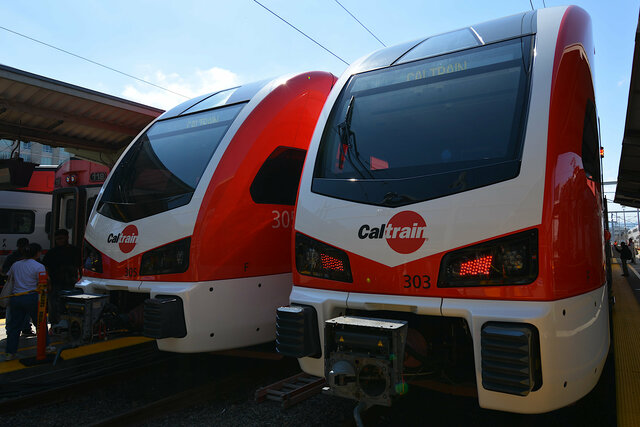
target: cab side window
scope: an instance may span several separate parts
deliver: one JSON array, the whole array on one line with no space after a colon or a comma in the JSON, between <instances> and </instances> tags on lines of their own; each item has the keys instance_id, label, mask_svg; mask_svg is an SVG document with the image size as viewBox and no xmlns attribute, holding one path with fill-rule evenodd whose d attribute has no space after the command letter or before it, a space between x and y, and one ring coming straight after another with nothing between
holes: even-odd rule
<instances>
[{"instance_id":1,"label":"cab side window","mask_svg":"<svg viewBox=\"0 0 640 427\"><path fill-rule=\"evenodd\" d=\"M599 141L597 121L595 106L591 100L588 100L585 115L582 146L582 156L583 166L588 179L598 182L600 181L600 168L599 145Z\"/></svg>"},{"instance_id":2,"label":"cab side window","mask_svg":"<svg viewBox=\"0 0 640 427\"><path fill-rule=\"evenodd\" d=\"M296 198L301 174L306 154L306 150L296 148L280 146L275 149L265 161L256 175L250 187L250 193L254 203L265 204L295 205Z\"/></svg>"}]
</instances>

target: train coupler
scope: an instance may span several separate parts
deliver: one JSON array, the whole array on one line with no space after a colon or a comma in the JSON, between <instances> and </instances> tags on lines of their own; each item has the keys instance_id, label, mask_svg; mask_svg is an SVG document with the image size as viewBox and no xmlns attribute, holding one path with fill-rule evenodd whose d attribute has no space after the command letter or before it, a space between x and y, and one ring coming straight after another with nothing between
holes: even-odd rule
<instances>
[{"instance_id":1,"label":"train coupler","mask_svg":"<svg viewBox=\"0 0 640 427\"><path fill-rule=\"evenodd\" d=\"M78 345L90 343L93 339L94 333L94 327L99 320L108 301L108 296L104 295L84 294L76 294L70 293L61 297L61 322L53 326L54 332L62 335L67 342L73 345Z\"/></svg>"},{"instance_id":2,"label":"train coupler","mask_svg":"<svg viewBox=\"0 0 640 427\"><path fill-rule=\"evenodd\" d=\"M390 406L394 398L406 392L406 385L402 379L404 355L408 327L406 321L368 318L352 316L343 316L325 321L325 375L328 385L324 392L337 396L354 399L367 405L379 405Z\"/></svg>"}]
</instances>

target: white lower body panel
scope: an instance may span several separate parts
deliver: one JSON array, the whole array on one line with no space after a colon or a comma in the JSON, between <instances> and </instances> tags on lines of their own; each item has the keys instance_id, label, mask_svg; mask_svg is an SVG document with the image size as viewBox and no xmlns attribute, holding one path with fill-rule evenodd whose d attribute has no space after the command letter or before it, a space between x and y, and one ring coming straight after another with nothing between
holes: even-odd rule
<instances>
[{"instance_id":1,"label":"white lower body panel","mask_svg":"<svg viewBox=\"0 0 640 427\"><path fill-rule=\"evenodd\" d=\"M318 317L320 338L323 349L324 334L323 327L325 321L344 313L345 309L405 311L415 314L464 318L468 324L473 342L475 370L479 405L484 408L520 413L539 413L548 412L568 405L578 400L592 390L600 376L609 350L609 320L607 291L605 286L585 294L561 300L545 302L531 302L413 297L326 291L294 286L290 298L292 304L303 304L315 307ZM485 322L504 322L527 323L535 326L539 332L542 375L542 386L525 397L487 390L482 385L481 330ZM318 359L309 357L299 359L301 367L305 372L318 376L324 376L324 356Z\"/></svg>"},{"instance_id":2,"label":"white lower body panel","mask_svg":"<svg viewBox=\"0 0 640 427\"><path fill-rule=\"evenodd\" d=\"M443 299L442 315L465 318L473 335L475 367L480 407L520 413L539 413L551 411L568 405L580 399L593 389L600 377L609 350L609 320L608 301L606 285L596 290L570 298L548 302L502 302L492 301ZM521 322L535 325L539 331L542 374L542 387L524 397L490 391L482 388L480 336L482 325L488 321Z\"/></svg>"},{"instance_id":3,"label":"white lower body panel","mask_svg":"<svg viewBox=\"0 0 640 427\"><path fill-rule=\"evenodd\" d=\"M121 290L137 293L149 293L151 298L160 295L174 295L182 298L187 334L184 338L169 338L157 340L159 350L186 353L217 351L255 345L275 340L275 315L277 307L287 305L291 288L292 278L290 273L274 275L202 282L146 282L84 278L75 286L83 289L85 293L104 293L111 290Z\"/></svg>"}]
</instances>

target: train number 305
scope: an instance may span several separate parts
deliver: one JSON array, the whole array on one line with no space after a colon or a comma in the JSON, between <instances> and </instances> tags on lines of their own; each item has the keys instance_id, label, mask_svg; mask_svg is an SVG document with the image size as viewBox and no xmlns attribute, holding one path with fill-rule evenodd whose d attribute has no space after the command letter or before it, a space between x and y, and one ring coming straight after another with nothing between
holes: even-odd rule
<instances>
[{"instance_id":1,"label":"train number 305","mask_svg":"<svg viewBox=\"0 0 640 427\"><path fill-rule=\"evenodd\" d=\"M430 284L431 279L429 275L403 275L404 283L403 287L406 288L427 289L431 288L431 282Z\"/></svg>"},{"instance_id":2,"label":"train number 305","mask_svg":"<svg viewBox=\"0 0 640 427\"><path fill-rule=\"evenodd\" d=\"M281 228L289 228L293 223L293 219L294 215L292 211L283 210L285 211L272 210L273 218L272 228L276 229Z\"/></svg>"},{"instance_id":3,"label":"train number 305","mask_svg":"<svg viewBox=\"0 0 640 427\"><path fill-rule=\"evenodd\" d=\"M128 277L133 277L138 275L137 268L133 268L125 267L125 276Z\"/></svg>"}]
</instances>

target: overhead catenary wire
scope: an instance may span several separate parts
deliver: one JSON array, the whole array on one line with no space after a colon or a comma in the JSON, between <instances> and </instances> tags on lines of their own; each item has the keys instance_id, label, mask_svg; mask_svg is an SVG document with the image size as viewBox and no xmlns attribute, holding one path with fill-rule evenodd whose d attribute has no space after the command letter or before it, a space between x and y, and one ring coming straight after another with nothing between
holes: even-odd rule
<instances>
[{"instance_id":1,"label":"overhead catenary wire","mask_svg":"<svg viewBox=\"0 0 640 427\"><path fill-rule=\"evenodd\" d=\"M334 1L340 6L356 21L368 32L379 42L386 48L386 44L384 43L371 31L359 20L344 6L337 0Z\"/></svg>"},{"instance_id":2,"label":"overhead catenary wire","mask_svg":"<svg viewBox=\"0 0 640 427\"><path fill-rule=\"evenodd\" d=\"M347 65L351 65L343 59L321 44L293 25L258 1L256 0L252 0L256 3L275 16L297 31L304 36L323 49L339 60Z\"/></svg>"},{"instance_id":3,"label":"overhead catenary wire","mask_svg":"<svg viewBox=\"0 0 640 427\"><path fill-rule=\"evenodd\" d=\"M534 10L534 7L532 3L532 0L529 0L531 7L532 10Z\"/></svg>"},{"instance_id":4,"label":"overhead catenary wire","mask_svg":"<svg viewBox=\"0 0 640 427\"><path fill-rule=\"evenodd\" d=\"M117 73L144 83L187 99L189 99L189 97L153 83L144 79L132 75L121 71L114 68L82 56L58 47L26 35L0 25L0 29L1 29L32 41L67 54Z\"/></svg>"}]
</instances>

